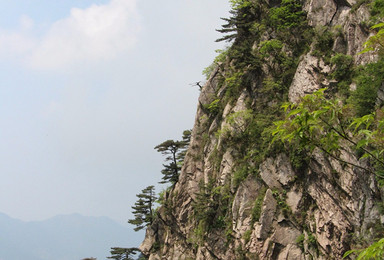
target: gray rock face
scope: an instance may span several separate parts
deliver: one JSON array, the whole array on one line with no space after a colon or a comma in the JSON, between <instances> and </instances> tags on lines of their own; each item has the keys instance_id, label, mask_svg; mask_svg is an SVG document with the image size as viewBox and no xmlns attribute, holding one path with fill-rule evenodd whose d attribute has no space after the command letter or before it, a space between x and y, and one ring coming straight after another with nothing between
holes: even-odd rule
<instances>
[{"instance_id":1,"label":"gray rock face","mask_svg":"<svg viewBox=\"0 0 384 260\"><path fill-rule=\"evenodd\" d=\"M308 53L307 55L303 56L298 66L297 71L293 79L291 86L289 90L289 102L297 103L300 99L302 97L307 94L310 94L321 88L329 85L329 82L324 78L330 71L330 67L324 64L324 62Z\"/></svg>"},{"instance_id":2,"label":"gray rock face","mask_svg":"<svg viewBox=\"0 0 384 260\"><path fill-rule=\"evenodd\" d=\"M334 16L337 11L337 4L333 1L335 0L313 0L309 1L306 1L306 5L304 7L308 14L308 20L310 25L314 27L319 25L326 26L324 25L329 25L331 23Z\"/></svg>"},{"instance_id":3,"label":"gray rock face","mask_svg":"<svg viewBox=\"0 0 384 260\"><path fill-rule=\"evenodd\" d=\"M288 158L286 154L279 154L275 159L269 158L264 162L260 165L260 175L263 180L269 187L281 190L293 180L296 175L292 168Z\"/></svg>"},{"instance_id":4,"label":"gray rock face","mask_svg":"<svg viewBox=\"0 0 384 260\"><path fill-rule=\"evenodd\" d=\"M369 32L360 25L369 20L369 11L364 7L358 8L355 12L351 12L351 8L355 1L316 0L307 1L303 8L307 11L309 24L314 27L329 26L330 31L332 27L339 26L340 34L336 39L332 50L353 56L356 64L363 64L372 61L376 58L370 54L357 55L362 51L364 43L369 36ZM299 101L305 94L309 94L321 88L328 87L332 82L327 81L326 76L331 72L331 68L320 58L312 56L309 52L301 58L301 59L289 91L289 101L295 103Z\"/></svg>"},{"instance_id":5,"label":"gray rock face","mask_svg":"<svg viewBox=\"0 0 384 260\"><path fill-rule=\"evenodd\" d=\"M237 233L235 233L237 238L241 239L246 231L250 229L251 223L251 211L254 205L255 200L260 193L262 186L258 181L253 178L247 178L240 186L237 191L234 200L232 207L232 215L233 213L232 219L234 220L233 225L233 230Z\"/></svg>"},{"instance_id":6,"label":"gray rock face","mask_svg":"<svg viewBox=\"0 0 384 260\"><path fill-rule=\"evenodd\" d=\"M275 216L277 203L272 194L272 190L268 189L265 195L264 201L263 202L262 213L259 220L259 224L255 226L254 231L255 229L255 235L257 239L265 240L267 238L272 227L272 225Z\"/></svg>"},{"instance_id":7,"label":"gray rock face","mask_svg":"<svg viewBox=\"0 0 384 260\"><path fill-rule=\"evenodd\" d=\"M376 203L380 196L373 176L359 169L347 166L334 159L326 157L319 151L314 150L307 171L293 169L288 155L284 153L275 154L266 159L256 168L251 159L242 179L236 171L237 162L246 156L228 145L228 141L241 134L246 130L246 114L242 114L261 99L258 89L260 83L256 78L252 84L253 91L257 92L252 98L248 91L240 90L237 100L223 104L223 113L218 117L212 118L205 108L218 98L223 100L225 94L226 84L222 79L226 69L232 69L230 63L217 68L201 91L191 142L179 179L173 190L167 196L167 206L161 207L158 213L159 217L147 231L145 239L140 248L153 259L239 259L239 255L248 259L306 260L341 259L343 254L350 249L352 237L362 237L372 233L374 227L381 218ZM304 6L311 26L327 26L332 29L336 24L340 32L333 45L333 50L353 56L355 64L363 64L376 58L367 54L357 55L369 35L361 24L369 18L369 12L364 5L351 14L351 7L357 2L353 0L338 1L330 0L306 0ZM297 102L305 95L332 84L326 78L333 68L322 60L309 52L302 55L291 84L288 95L291 102ZM219 193L226 189L226 200L220 201L212 195L205 204L215 210L210 218L224 221L209 222L210 228L204 230L195 218L194 205L198 199L196 195L202 185L212 185L214 192ZM363 162L357 160L351 151L346 148L340 154L340 158L358 165L364 166ZM271 6L277 5L280 1L268 1ZM224 208L228 208L226 215L219 217ZM378 102L382 102L384 94L380 93Z\"/></svg>"}]
</instances>

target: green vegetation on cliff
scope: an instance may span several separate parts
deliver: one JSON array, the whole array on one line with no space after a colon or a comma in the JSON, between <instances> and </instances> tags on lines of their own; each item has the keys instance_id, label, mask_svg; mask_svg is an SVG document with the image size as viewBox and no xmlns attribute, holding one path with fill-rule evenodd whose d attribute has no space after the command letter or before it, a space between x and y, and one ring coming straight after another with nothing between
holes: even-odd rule
<instances>
[{"instance_id":1,"label":"green vegetation on cliff","mask_svg":"<svg viewBox=\"0 0 384 260\"><path fill-rule=\"evenodd\" d=\"M356 245L363 247L384 236L384 228L378 219L370 220L371 216L355 217L363 222L367 219L367 226L357 228L354 223L333 223L328 217L316 200L326 200L334 196L341 200L348 198L353 200L357 193L352 188L360 187L347 171L365 179L364 196L371 196L373 203L381 203L381 195L384 176L384 98L377 93L383 92L384 72L383 43L384 25L379 25L370 29L377 34L367 40L366 51L375 51L378 57L362 63L352 51L347 51L347 36L341 24L311 26L303 7L304 1L288 0L263 2L258 0L231 0L231 17L222 19L226 22L219 31L224 35L217 41L228 41L232 45L220 52L212 64L203 71L209 82L202 89L194 135L189 159L195 161L191 170L200 173L197 178L188 172L183 176L181 169L188 142L168 140L154 148L168 156L162 172L164 182L172 185L160 195L161 206L150 221L145 221L138 226L148 225L155 234L154 243L147 253L173 252L169 240L174 235L176 245L184 247L187 255L203 255L205 249L212 258L221 259L214 250L219 250L222 256L230 252L232 259L258 259L258 254L265 254L263 259L273 259L286 250L315 259L330 256L340 258L346 251L350 258L354 252L376 254L383 244L379 241L365 251L348 251ZM304 89L295 103L289 103L290 90L298 73L297 68L306 57L311 63L302 70L314 79L314 88ZM361 7L370 8L371 20L359 23L359 28L366 34L367 25L383 18L383 0L361 1L352 7L344 3L355 14ZM343 207L334 206L332 213L344 220L341 212L345 210L348 217L353 215L350 208L357 207L353 202ZM180 177L192 191L192 195L178 186ZM278 239L279 232L291 235L288 242L282 238ZM269 243L257 252L257 243L265 240ZM278 228L274 232L264 226L271 226L272 220ZM275 169L279 179L271 179ZM369 205L375 214L377 205ZM247 189L254 189L252 194L246 194ZM241 221L248 223L247 227L241 226ZM360 208L368 208L364 201ZM254 252L248 252L252 243ZM338 247L336 252L332 252L332 247Z\"/></svg>"}]
</instances>

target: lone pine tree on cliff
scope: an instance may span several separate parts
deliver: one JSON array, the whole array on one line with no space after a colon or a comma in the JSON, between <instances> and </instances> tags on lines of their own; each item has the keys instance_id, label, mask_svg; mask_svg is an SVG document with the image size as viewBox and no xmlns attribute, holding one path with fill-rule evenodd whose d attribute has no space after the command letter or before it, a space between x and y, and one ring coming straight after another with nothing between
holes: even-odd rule
<instances>
[{"instance_id":1,"label":"lone pine tree on cliff","mask_svg":"<svg viewBox=\"0 0 384 260\"><path fill-rule=\"evenodd\" d=\"M167 164L163 164L164 168L161 172L163 175L162 179L159 183L163 184L166 183L170 183L173 185L178 181L179 175L184 159L190 141L191 131L189 130L185 130L181 141L168 140L156 146L155 149L163 154L167 156L165 160L166 160Z\"/></svg>"},{"instance_id":2,"label":"lone pine tree on cliff","mask_svg":"<svg viewBox=\"0 0 384 260\"><path fill-rule=\"evenodd\" d=\"M139 249L134 247L130 248L124 248L116 247L112 247L110 252L112 256L106 258L109 258L107 259L124 260L145 259L147 259L142 257L137 258L135 255L138 253L140 253L140 250Z\"/></svg>"},{"instance_id":3,"label":"lone pine tree on cliff","mask_svg":"<svg viewBox=\"0 0 384 260\"><path fill-rule=\"evenodd\" d=\"M147 226L152 224L154 215L153 206L157 198L155 194L154 186L151 185L142 190L142 193L136 195L138 198L134 206L132 206L134 217L134 219L132 219L128 220L128 224L129 223L136 226L134 229L135 231L139 231Z\"/></svg>"}]
</instances>

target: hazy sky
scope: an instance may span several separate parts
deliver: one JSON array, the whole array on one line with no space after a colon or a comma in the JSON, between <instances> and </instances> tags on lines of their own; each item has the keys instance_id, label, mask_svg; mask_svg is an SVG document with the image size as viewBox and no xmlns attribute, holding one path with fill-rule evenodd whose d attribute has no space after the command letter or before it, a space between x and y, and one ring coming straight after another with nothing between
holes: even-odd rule
<instances>
[{"instance_id":1,"label":"hazy sky","mask_svg":"<svg viewBox=\"0 0 384 260\"><path fill-rule=\"evenodd\" d=\"M155 184L160 180L163 157L152 148L166 139L180 139L183 130L192 128L197 105L198 89L188 85L204 78L200 72L210 64L216 54L214 50L224 46L213 41L221 36L215 31L222 23L219 17L228 17L229 5L226 0L132 0L0 0L0 102L0 211L23 220L42 220L58 214L79 213L84 215L107 216L123 223L131 216L131 207L136 200L136 194L148 185Z\"/></svg>"}]
</instances>

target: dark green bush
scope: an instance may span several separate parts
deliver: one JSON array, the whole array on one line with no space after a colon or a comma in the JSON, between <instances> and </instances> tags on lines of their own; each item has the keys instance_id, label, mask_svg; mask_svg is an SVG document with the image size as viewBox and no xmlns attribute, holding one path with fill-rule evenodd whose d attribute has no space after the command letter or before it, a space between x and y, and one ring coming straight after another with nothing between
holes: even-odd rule
<instances>
[{"instance_id":1,"label":"dark green bush","mask_svg":"<svg viewBox=\"0 0 384 260\"><path fill-rule=\"evenodd\" d=\"M306 22L306 17L305 13L302 8L300 1L294 0L282 0L280 7L275 7L270 10L270 19L272 24L276 26L277 30L281 31L282 30L287 30L293 28L297 28L303 26Z\"/></svg>"},{"instance_id":2,"label":"dark green bush","mask_svg":"<svg viewBox=\"0 0 384 260\"><path fill-rule=\"evenodd\" d=\"M326 62L329 62L332 53L332 49L334 41L334 37L329 27L325 26L319 26L314 29L315 34L314 43L314 47L312 51L312 55L321 58Z\"/></svg>"},{"instance_id":3,"label":"dark green bush","mask_svg":"<svg viewBox=\"0 0 384 260\"><path fill-rule=\"evenodd\" d=\"M384 0L375 0L371 3L370 8L371 6L371 19L373 23L379 22L380 18L384 17Z\"/></svg>"},{"instance_id":4,"label":"dark green bush","mask_svg":"<svg viewBox=\"0 0 384 260\"><path fill-rule=\"evenodd\" d=\"M333 56L330 60L331 64L335 66L335 68L331 75L332 78L338 80L336 81L350 80L352 73L353 60L352 56L348 55L345 55L341 53L337 53L337 54Z\"/></svg>"},{"instance_id":5,"label":"dark green bush","mask_svg":"<svg viewBox=\"0 0 384 260\"><path fill-rule=\"evenodd\" d=\"M357 116L362 116L370 113L374 110L377 97L377 93L379 88L384 80L384 58L381 58L378 62L372 63L359 67L356 73L355 81L356 85L356 90L352 92L349 102L354 106L356 110Z\"/></svg>"}]
</instances>

